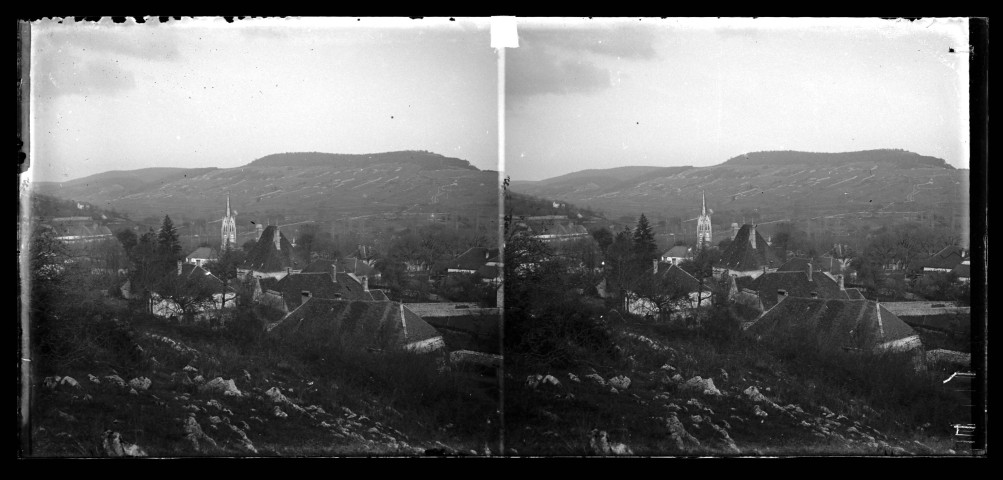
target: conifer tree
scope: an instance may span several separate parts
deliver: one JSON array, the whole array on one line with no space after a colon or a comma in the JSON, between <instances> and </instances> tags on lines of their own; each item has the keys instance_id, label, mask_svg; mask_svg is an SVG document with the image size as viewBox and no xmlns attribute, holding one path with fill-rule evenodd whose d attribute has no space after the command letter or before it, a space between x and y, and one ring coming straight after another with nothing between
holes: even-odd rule
<instances>
[{"instance_id":1,"label":"conifer tree","mask_svg":"<svg viewBox=\"0 0 1003 480\"><path fill-rule=\"evenodd\" d=\"M638 263L646 263L658 257L657 246L655 241L654 234L643 212L639 218L636 227L633 232L633 246L635 258Z\"/></svg>"},{"instance_id":2,"label":"conifer tree","mask_svg":"<svg viewBox=\"0 0 1003 480\"><path fill-rule=\"evenodd\" d=\"M162 225L158 234L158 252L164 261L168 263L175 261L181 257L181 247L177 231L168 215L165 215Z\"/></svg>"}]
</instances>

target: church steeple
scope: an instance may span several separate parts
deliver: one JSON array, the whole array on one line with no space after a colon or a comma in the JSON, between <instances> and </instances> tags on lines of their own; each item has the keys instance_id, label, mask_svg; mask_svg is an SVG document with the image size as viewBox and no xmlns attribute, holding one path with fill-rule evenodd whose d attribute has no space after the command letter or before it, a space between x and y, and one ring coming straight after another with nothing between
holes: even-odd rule
<instances>
[{"instance_id":1,"label":"church steeple","mask_svg":"<svg viewBox=\"0 0 1003 480\"><path fill-rule=\"evenodd\" d=\"M225 250L229 248L235 247L237 242L236 237L236 228L235 213L232 212L230 204L229 193L227 196L226 213L222 220L221 233L222 240L221 243L221 250Z\"/></svg>"},{"instance_id":2,"label":"church steeple","mask_svg":"<svg viewBox=\"0 0 1003 480\"><path fill-rule=\"evenodd\" d=\"M705 192L702 192L702 203L701 214L697 220L697 245L701 247L711 243L712 241L712 230L710 217L707 210Z\"/></svg>"}]
</instances>

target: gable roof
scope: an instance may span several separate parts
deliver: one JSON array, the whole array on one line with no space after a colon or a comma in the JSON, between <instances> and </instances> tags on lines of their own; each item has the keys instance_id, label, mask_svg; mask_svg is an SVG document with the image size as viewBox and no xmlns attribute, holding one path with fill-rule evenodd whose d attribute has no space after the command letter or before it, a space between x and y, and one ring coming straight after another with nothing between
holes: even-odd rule
<instances>
[{"instance_id":1,"label":"gable roof","mask_svg":"<svg viewBox=\"0 0 1003 480\"><path fill-rule=\"evenodd\" d=\"M745 224L740 229L733 240L724 251L721 258L721 266L730 270L741 271L757 270L764 267L777 266L781 263L780 259L759 232L755 232L756 248L752 248L750 241L753 229L753 225Z\"/></svg>"},{"instance_id":2,"label":"gable roof","mask_svg":"<svg viewBox=\"0 0 1003 480\"><path fill-rule=\"evenodd\" d=\"M923 267L938 268L952 269L958 265L964 260L963 251L959 246L950 245L945 247L939 252L926 259L919 262L919 266Z\"/></svg>"},{"instance_id":3,"label":"gable roof","mask_svg":"<svg viewBox=\"0 0 1003 480\"><path fill-rule=\"evenodd\" d=\"M199 282L204 286L218 292L223 291L223 283L210 272L196 265L187 263L182 263L180 275L177 268L172 268L167 274L169 279L181 279L187 282ZM228 286L226 291L233 291L232 287Z\"/></svg>"},{"instance_id":4,"label":"gable roof","mask_svg":"<svg viewBox=\"0 0 1003 480\"><path fill-rule=\"evenodd\" d=\"M845 291L841 291L838 284L829 277L820 272L813 273L811 281L808 280L807 272L799 271L778 271L764 274L756 278L751 284L751 288L757 291L764 308L768 309L778 303L778 290L785 290L788 296L806 298L811 298L811 293L815 291L820 299L850 299Z\"/></svg>"},{"instance_id":5,"label":"gable roof","mask_svg":"<svg viewBox=\"0 0 1003 480\"><path fill-rule=\"evenodd\" d=\"M334 300L311 298L277 322L268 326L269 332L283 339L295 338L337 339L347 344L363 347L390 348L441 336L438 331L419 316L396 302L384 301L377 302L369 301Z\"/></svg>"},{"instance_id":6,"label":"gable roof","mask_svg":"<svg viewBox=\"0 0 1003 480\"><path fill-rule=\"evenodd\" d=\"M263 232L255 245L247 254L247 258L242 266L249 269L262 272L276 272L285 270L289 268L299 268L305 265L293 253L292 245L276 226L272 225L264 228ZM274 243L274 237L277 233L280 237L281 250L276 250Z\"/></svg>"},{"instance_id":7,"label":"gable roof","mask_svg":"<svg viewBox=\"0 0 1003 480\"><path fill-rule=\"evenodd\" d=\"M788 297L764 313L747 327L750 332L762 335L773 335L801 330L814 333L825 345L832 347L846 347L858 349L871 349L884 343L916 335L915 331L896 316L875 302L863 300L817 299L792 297Z\"/></svg>"},{"instance_id":8,"label":"gable roof","mask_svg":"<svg viewBox=\"0 0 1003 480\"><path fill-rule=\"evenodd\" d=\"M700 281L681 268L673 264L663 263L659 262L657 276L665 283L688 293L700 290ZM703 288L710 289L709 284Z\"/></svg>"},{"instance_id":9,"label":"gable roof","mask_svg":"<svg viewBox=\"0 0 1003 480\"><path fill-rule=\"evenodd\" d=\"M188 255L186 258L212 259L216 258L214 250L209 247L199 247Z\"/></svg>"},{"instance_id":10,"label":"gable roof","mask_svg":"<svg viewBox=\"0 0 1003 480\"><path fill-rule=\"evenodd\" d=\"M449 269L470 270L476 271L482 266L486 264L490 258L497 257L499 253L499 249L491 249L484 247L472 247L451 261L448 267Z\"/></svg>"},{"instance_id":11,"label":"gable roof","mask_svg":"<svg viewBox=\"0 0 1003 480\"><path fill-rule=\"evenodd\" d=\"M663 253L662 257L671 257L684 258L690 256L690 249L683 245L676 245L664 253Z\"/></svg>"}]
</instances>

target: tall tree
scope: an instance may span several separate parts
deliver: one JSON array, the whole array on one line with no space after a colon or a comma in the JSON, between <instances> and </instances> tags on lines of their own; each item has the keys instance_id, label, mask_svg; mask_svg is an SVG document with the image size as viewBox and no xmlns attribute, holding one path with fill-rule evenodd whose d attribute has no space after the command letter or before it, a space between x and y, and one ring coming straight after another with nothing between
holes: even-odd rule
<instances>
[{"instance_id":1,"label":"tall tree","mask_svg":"<svg viewBox=\"0 0 1003 480\"><path fill-rule=\"evenodd\" d=\"M636 259L640 263L647 264L652 260L658 258L658 249L655 241L654 234L645 215L642 213L638 219L632 238L633 244L633 249Z\"/></svg>"},{"instance_id":2,"label":"tall tree","mask_svg":"<svg viewBox=\"0 0 1003 480\"><path fill-rule=\"evenodd\" d=\"M172 221L168 215L165 216L157 236L158 240L158 253L165 263L171 263L181 257L182 251L178 233Z\"/></svg>"}]
</instances>

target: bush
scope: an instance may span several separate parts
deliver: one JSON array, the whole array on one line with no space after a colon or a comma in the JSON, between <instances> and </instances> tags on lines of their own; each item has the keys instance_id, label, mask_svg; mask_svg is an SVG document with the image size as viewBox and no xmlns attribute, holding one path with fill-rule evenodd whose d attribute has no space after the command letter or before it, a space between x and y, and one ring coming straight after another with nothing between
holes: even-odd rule
<instances>
[{"instance_id":1,"label":"bush","mask_svg":"<svg viewBox=\"0 0 1003 480\"><path fill-rule=\"evenodd\" d=\"M615 345L611 331L599 320L602 313L601 307L572 299L556 300L539 310L535 315L505 316L505 350L507 358L516 363L542 364L551 367L562 368L594 360L614 358L615 354Z\"/></svg>"}]
</instances>

